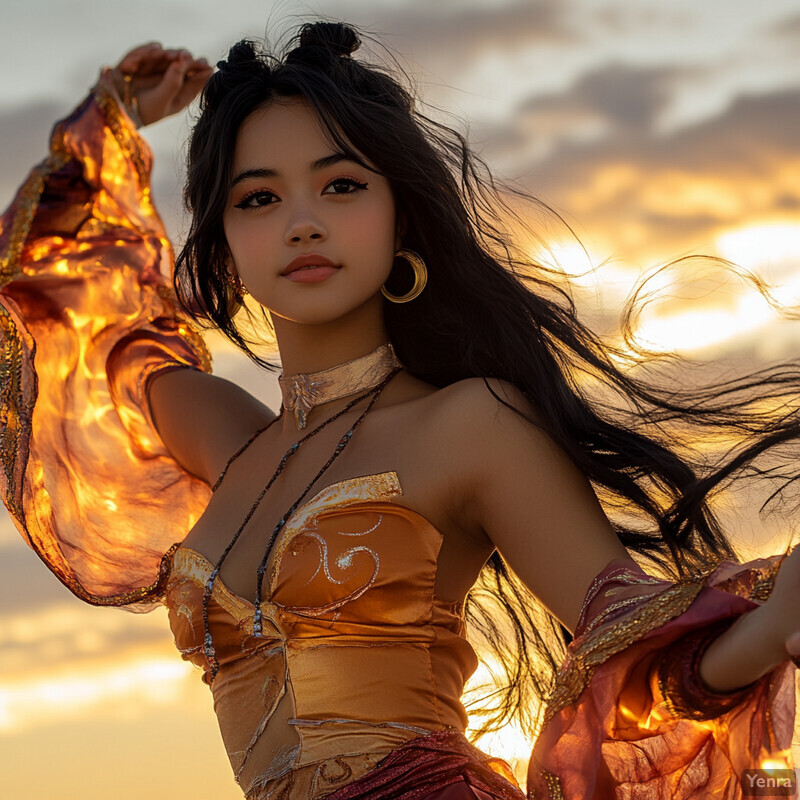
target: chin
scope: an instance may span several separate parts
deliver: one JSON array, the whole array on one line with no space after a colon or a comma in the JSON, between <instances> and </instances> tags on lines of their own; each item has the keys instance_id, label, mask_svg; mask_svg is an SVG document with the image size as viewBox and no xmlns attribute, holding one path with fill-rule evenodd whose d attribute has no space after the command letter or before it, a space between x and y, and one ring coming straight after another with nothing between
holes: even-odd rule
<instances>
[{"instance_id":1,"label":"chin","mask_svg":"<svg viewBox=\"0 0 800 800\"><path fill-rule=\"evenodd\" d=\"M378 309L382 309L382 297L379 286L373 292L362 299L352 296L342 297L340 292L327 292L321 291L316 297L308 297L305 302L300 300L290 303L280 304L273 307L266 303L261 304L268 309L274 318L279 318L296 324L311 325L323 325L333 323L356 312L365 312L374 303Z\"/></svg>"}]
</instances>

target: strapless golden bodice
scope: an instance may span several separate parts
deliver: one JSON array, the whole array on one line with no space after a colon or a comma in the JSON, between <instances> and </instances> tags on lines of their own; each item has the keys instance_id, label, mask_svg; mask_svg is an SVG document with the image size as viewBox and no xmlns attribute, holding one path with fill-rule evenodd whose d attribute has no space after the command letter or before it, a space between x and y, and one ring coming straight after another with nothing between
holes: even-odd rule
<instances>
[{"instance_id":1,"label":"strapless golden bodice","mask_svg":"<svg viewBox=\"0 0 800 800\"><path fill-rule=\"evenodd\" d=\"M460 698L465 682L478 663L465 637L461 604L439 601L434 592L441 533L420 514L388 499L402 492L395 472L346 480L325 488L290 517L276 543L264 584L262 637L252 637L253 605L217 580L209 607L209 621L220 669L211 686L220 729L236 778L249 798L317 798L363 775L389 752L412 737L444 728L465 729L466 717ZM203 680L210 683L210 669L203 652L202 591L213 566L198 552L179 546L172 553L165 600L175 641L183 657L204 669Z\"/></svg>"}]
</instances>

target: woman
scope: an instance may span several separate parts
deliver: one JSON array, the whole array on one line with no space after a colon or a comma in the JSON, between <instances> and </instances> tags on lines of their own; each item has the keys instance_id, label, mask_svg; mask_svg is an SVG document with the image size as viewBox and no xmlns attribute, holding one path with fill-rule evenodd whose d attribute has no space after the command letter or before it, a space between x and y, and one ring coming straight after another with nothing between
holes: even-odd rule
<instances>
[{"instance_id":1,"label":"woman","mask_svg":"<svg viewBox=\"0 0 800 800\"><path fill-rule=\"evenodd\" d=\"M797 422L767 423L729 405L693 409L622 374L550 281L538 277L531 292L515 271L521 267L501 229L499 200L461 137L415 113L412 98L391 75L352 59L359 38L347 25L309 24L282 62L239 42L213 76L204 61L153 44L136 49L103 75L87 100L54 131L50 158L33 172L4 219L4 499L24 535L60 579L86 602L144 609L163 601L181 655L204 669L236 779L249 800L272 798L517 798L508 769L467 745L460 693L477 660L465 637L464 603L476 583L491 594L474 624L510 669L509 685L494 722L527 708L530 687L548 681L528 648L557 659L560 625L576 633L551 694L529 772L529 797L605 797L647 790L652 797L736 796L740 770L786 755L794 719L791 657L800 652L796 610L800 589L800 556L710 569L731 551L705 502L711 488L766 447L797 436ZM202 113L191 136L186 197L194 218L169 288L169 243L149 198L149 153L134 129L183 108L203 85ZM178 304L197 319L209 320L265 367L248 339L271 329L280 348L283 404L277 415L242 390L210 375L210 359ZM658 413L750 426L749 451L699 482L693 466L655 436ZM574 378L580 367L640 405L626 425L587 401ZM607 519L592 487L651 523L650 531ZM673 584L644 574L626 547L681 577ZM255 335L232 320L245 303ZM533 597L559 622L548 626L536 613ZM503 636L516 636L522 649L510 655Z\"/></svg>"}]
</instances>

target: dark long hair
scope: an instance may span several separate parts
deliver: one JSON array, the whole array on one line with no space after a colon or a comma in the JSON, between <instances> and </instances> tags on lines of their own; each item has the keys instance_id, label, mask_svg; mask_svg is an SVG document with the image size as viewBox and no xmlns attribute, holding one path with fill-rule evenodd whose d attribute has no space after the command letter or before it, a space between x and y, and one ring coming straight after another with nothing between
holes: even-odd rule
<instances>
[{"instance_id":1,"label":"dark long hair","mask_svg":"<svg viewBox=\"0 0 800 800\"><path fill-rule=\"evenodd\" d=\"M540 413L540 424L591 481L623 545L669 577L680 578L736 556L709 504L710 497L738 476L759 471L758 458L772 448L795 440L800 432L796 404L774 414L763 411L767 399L776 408L800 388L800 375L793 365L781 365L734 381L693 389L667 389L646 378L646 370L628 368L632 354L611 347L581 322L565 281L515 248L507 223L515 214L483 161L472 153L463 135L417 110L412 93L399 83L399 67L371 66L350 57L360 43L355 29L339 23L305 24L280 59L247 40L237 43L203 90L200 114L190 140L185 200L193 216L184 247L176 260L175 285L182 302L195 317L210 322L260 365L273 370L277 366L255 353L233 318L230 292L225 282L226 243L222 220L231 182L236 134L247 116L276 98L302 98L314 108L333 143L358 163L368 162L389 181L404 226L403 246L420 253L428 267L428 284L420 296L407 305L384 301L384 320L397 354L408 372L440 388L468 377L499 378L516 386ZM504 671L503 688L484 720L484 729L498 727L513 715L537 708L535 699L547 693L564 644L563 632L495 553L485 567L466 605L472 633L494 653ZM732 456L712 469L686 445L698 431L736 434L741 444ZM407 290L408 273L398 267L389 277L389 289L398 294ZM773 472L768 477L783 479L780 491L798 477L790 471ZM524 413L496 395L497 400L527 419ZM519 199L534 200L513 189Z\"/></svg>"}]
</instances>

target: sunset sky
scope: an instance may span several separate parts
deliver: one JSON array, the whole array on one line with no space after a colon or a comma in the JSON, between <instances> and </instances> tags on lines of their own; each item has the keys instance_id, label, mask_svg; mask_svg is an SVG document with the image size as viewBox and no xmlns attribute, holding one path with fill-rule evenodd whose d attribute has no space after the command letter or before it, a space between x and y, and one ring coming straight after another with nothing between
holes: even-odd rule
<instances>
[{"instance_id":1,"label":"sunset sky","mask_svg":"<svg viewBox=\"0 0 800 800\"><path fill-rule=\"evenodd\" d=\"M692 253L722 256L772 282L776 301L797 311L800 300L800 3L796 0L749 2L678 0L348 0L313 3L190 0L95 1L26 0L3 8L0 96L0 191L4 206L33 164L44 156L49 127L81 99L103 64L114 63L131 47L150 39L188 48L215 63L242 36L274 38L318 13L362 25L396 51L426 100L468 125L473 144L500 176L523 187L560 214L579 239L532 206L531 224L551 247L540 256L574 274L580 307L612 338L621 307L636 281L659 265ZM241 799L219 738L208 690L175 651L163 608L146 616L90 607L73 598L47 571L4 516L0 534L0 796L28 800L92 800L185 797L207 800ZM723 291L708 291L722 271L681 262L656 279L662 297L643 314L635 334L653 350L748 366L797 356L800 324L783 320L744 279L729 279ZM155 154L154 195L176 242L187 225L180 209L181 165L189 123L185 115L144 130ZM258 374L228 347L213 341L217 369L277 406L274 378ZM509 733L494 749L497 755L519 756L525 746ZM754 551L769 549L766 534L749 530L737 540Z\"/></svg>"}]
</instances>

